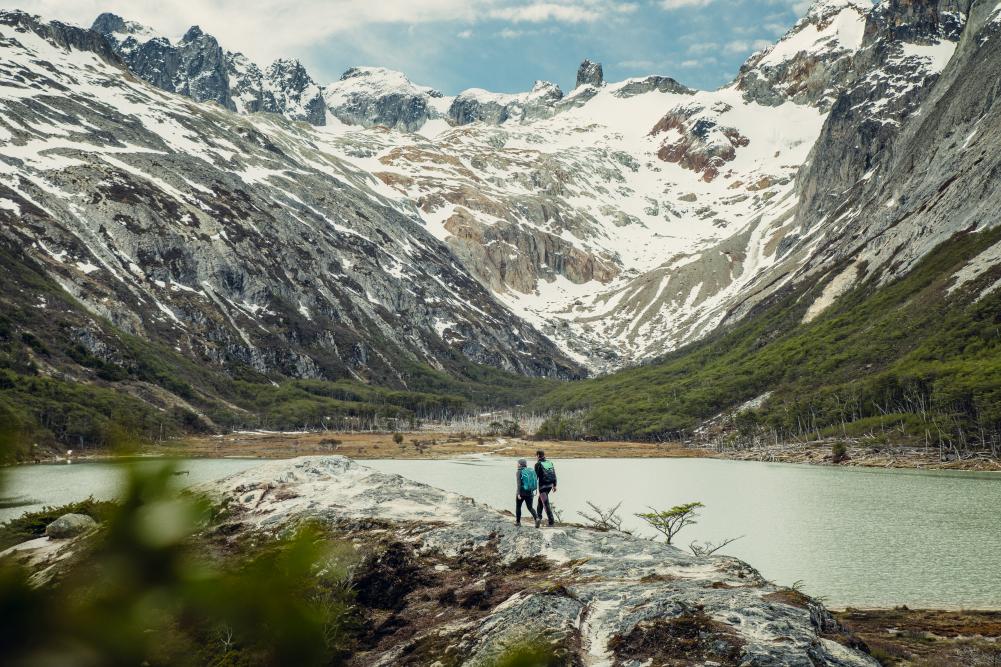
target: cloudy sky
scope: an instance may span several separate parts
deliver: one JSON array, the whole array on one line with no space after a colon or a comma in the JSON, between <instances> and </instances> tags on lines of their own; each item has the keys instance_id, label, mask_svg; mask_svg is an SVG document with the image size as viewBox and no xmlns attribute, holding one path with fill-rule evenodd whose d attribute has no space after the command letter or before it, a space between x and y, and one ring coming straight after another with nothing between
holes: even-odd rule
<instances>
[{"instance_id":1,"label":"cloudy sky","mask_svg":"<svg viewBox=\"0 0 1001 667\"><path fill-rule=\"evenodd\" d=\"M110 11L151 26L170 36L182 34L193 23L219 38L225 48L243 52L264 65L279 56L300 58L320 84L336 79L350 65L377 65L403 70L413 81L433 86L449 94L474 86L508 93L527 89L536 78L554 81L567 90L572 88L577 65L585 56L603 63L607 81L653 73L669 75L692 87L714 88L730 80L746 57L787 30L810 4L810 0L455 0L0 0L3 8L17 8L87 26L99 12Z\"/></svg>"}]
</instances>

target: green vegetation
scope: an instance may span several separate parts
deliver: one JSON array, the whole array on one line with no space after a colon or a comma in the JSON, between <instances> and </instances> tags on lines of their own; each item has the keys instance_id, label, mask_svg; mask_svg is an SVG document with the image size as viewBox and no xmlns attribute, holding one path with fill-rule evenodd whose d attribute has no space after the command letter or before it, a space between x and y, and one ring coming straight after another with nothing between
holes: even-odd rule
<instances>
[{"instance_id":1,"label":"green vegetation","mask_svg":"<svg viewBox=\"0 0 1001 667\"><path fill-rule=\"evenodd\" d=\"M489 429L487 434L493 436L514 437L518 437L522 435L523 431L519 422L512 419L505 419L501 421L493 421L488 425Z\"/></svg>"},{"instance_id":2,"label":"green vegetation","mask_svg":"<svg viewBox=\"0 0 1001 667\"><path fill-rule=\"evenodd\" d=\"M586 413L582 411L577 411L573 413L558 412L547 417L538 428L536 435L541 438L562 441L569 441L585 439L591 436L592 430Z\"/></svg>"},{"instance_id":3,"label":"green vegetation","mask_svg":"<svg viewBox=\"0 0 1001 667\"><path fill-rule=\"evenodd\" d=\"M944 455L976 448L1001 452L1001 289L977 298L982 290L1001 277L1001 270L994 268L946 298L953 274L975 256L1001 239L1001 230L959 235L938 247L902 278L882 287L871 280L841 297L816 320L801 324L805 311L823 290L824 283L800 286L763 305L739 324L679 350L654 363L604 377L563 385L533 404L536 409L554 413L542 431L550 438L579 433L588 438L661 440L690 438L697 425L771 391L762 407L744 412L731 421L731 436L736 444L758 436L783 440L865 436L874 440L911 441L941 448Z\"/></svg>"}]
</instances>

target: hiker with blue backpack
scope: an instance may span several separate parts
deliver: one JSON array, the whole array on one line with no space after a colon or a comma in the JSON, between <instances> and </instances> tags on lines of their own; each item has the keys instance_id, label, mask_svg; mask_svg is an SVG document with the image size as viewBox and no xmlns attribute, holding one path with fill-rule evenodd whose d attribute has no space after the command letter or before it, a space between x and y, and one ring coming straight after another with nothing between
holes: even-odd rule
<instances>
[{"instance_id":1,"label":"hiker with blue backpack","mask_svg":"<svg viewBox=\"0 0 1001 667\"><path fill-rule=\"evenodd\" d=\"M549 526L554 526L554 518L549 499L549 494L556 492L557 481L554 464L547 459L544 450L537 450L537 462L534 468L538 483L539 497L536 512L538 516L538 521L541 522L542 511L544 507L547 517Z\"/></svg>"},{"instance_id":2,"label":"hiker with blue backpack","mask_svg":"<svg viewBox=\"0 0 1001 667\"><path fill-rule=\"evenodd\" d=\"M533 509L533 499L534 493L538 485L535 472L531 469L527 467L527 463L525 459L519 459L518 464L517 476L516 503L516 525L521 526L521 518L522 504L524 503L528 511L531 515L535 523L537 529L540 525L541 519Z\"/></svg>"}]
</instances>

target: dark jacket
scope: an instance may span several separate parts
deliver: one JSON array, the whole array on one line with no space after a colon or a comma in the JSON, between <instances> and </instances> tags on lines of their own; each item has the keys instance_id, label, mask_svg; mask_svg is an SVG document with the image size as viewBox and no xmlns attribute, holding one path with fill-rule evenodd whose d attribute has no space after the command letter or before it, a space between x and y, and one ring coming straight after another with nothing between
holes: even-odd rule
<instances>
[{"instance_id":1,"label":"dark jacket","mask_svg":"<svg viewBox=\"0 0 1001 667\"><path fill-rule=\"evenodd\" d=\"M540 492L550 490L556 487L556 479L555 466L553 467L552 474L552 480L547 481L546 479L545 472L541 463L547 459L542 459L535 464L534 469L538 480Z\"/></svg>"}]
</instances>

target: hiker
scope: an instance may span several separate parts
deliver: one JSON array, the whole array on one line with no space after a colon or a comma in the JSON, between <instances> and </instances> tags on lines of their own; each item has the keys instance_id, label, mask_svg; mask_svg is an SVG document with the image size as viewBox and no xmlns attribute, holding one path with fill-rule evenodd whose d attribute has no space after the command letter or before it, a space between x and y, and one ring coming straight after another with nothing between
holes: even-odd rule
<instances>
[{"instance_id":1,"label":"hiker","mask_svg":"<svg viewBox=\"0 0 1001 667\"><path fill-rule=\"evenodd\" d=\"M544 450L538 450L536 454L537 456L537 462L534 467L535 473L538 480L539 496L536 512L538 516L538 520L541 521L543 507L545 509L549 527L554 525L554 518L549 499L549 493L556 493L557 481L554 464L547 460Z\"/></svg>"},{"instance_id":2,"label":"hiker","mask_svg":"<svg viewBox=\"0 0 1001 667\"><path fill-rule=\"evenodd\" d=\"M527 467L527 461L519 458L516 476L516 525L521 526L521 512L523 503L534 520L536 529L540 526L541 519L533 509L533 499L534 493L538 485L535 472L531 469Z\"/></svg>"}]
</instances>

